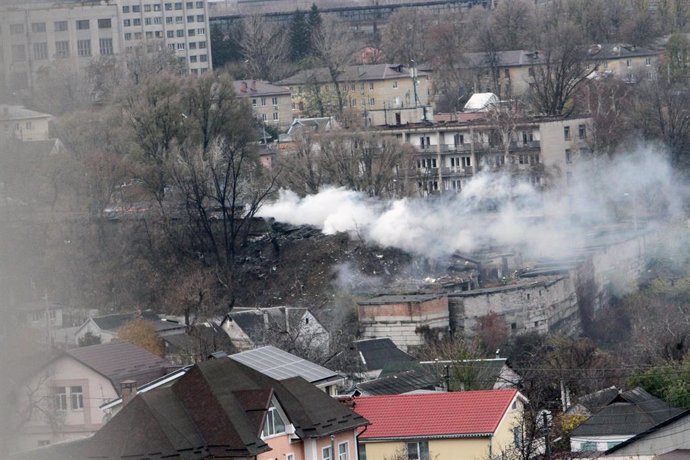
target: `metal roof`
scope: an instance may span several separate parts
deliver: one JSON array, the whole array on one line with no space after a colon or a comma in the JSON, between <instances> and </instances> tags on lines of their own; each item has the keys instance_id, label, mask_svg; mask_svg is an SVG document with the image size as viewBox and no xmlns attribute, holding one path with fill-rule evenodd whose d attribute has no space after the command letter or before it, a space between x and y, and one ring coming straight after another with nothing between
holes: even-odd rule
<instances>
[{"instance_id":1,"label":"metal roof","mask_svg":"<svg viewBox=\"0 0 690 460\"><path fill-rule=\"evenodd\" d=\"M324 381L341 379L342 377L337 373L326 368L296 356L272 346L263 347L239 353L229 356L229 358L246 365L268 376L277 380L282 380L298 376L303 378L312 384L323 383Z\"/></svg>"}]
</instances>

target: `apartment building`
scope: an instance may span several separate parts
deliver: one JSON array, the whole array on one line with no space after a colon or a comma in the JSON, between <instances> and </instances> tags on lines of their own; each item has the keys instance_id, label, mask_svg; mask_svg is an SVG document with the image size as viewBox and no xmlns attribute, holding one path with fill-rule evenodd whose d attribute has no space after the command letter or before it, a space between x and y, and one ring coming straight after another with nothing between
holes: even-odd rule
<instances>
[{"instance_id":1,"label":"apartment building","mask_svg":"<svg viewBox=\"0 0 690 460\"><path fill-rule=\"evenodd\" d=\"M382 129L380 134L395 136L400 142L412 145L415 149L415 158L411 169L404 171L406 183L415 182L416 190L422 195L460 192L471 178L482 171L505 172L515 178L529 183L538 188L570 181L575 161L589 151L588 134L591 129L591 118L539 119L521 118L507 125L493 123L485 114L473 113L458 113L454 119L432 124L420 124Z\"/></svg>"},{"instance_id":2,"label":"apartment building","mask_svg":"<svg viewBox=\"0 0 690 460\"><path fill-rule=\"evenodd\" d=\"M338 86L337 90L330 76L325 68L304 70L275 84L289 87L292 95L293 113L295 118L306 116L334 116L339 104L337 92L340 91L343 104L343 110L355 120L361 120L364 126L403 125L431 119L431 81L428 73L398 64L376 64L372 65L355 65L344 68L337 78Z\"/></svg>"},{"instance_id":3,"label":"apartment building","mask_svg":"<svg viewBox=\"0 0 690 460\"><path fill-rule=\"evenodd\" d=\"M174 50L178 58L185 63L191 73L202 73L212 68L207 7L207 0L199 0L182 2L171 0L69 0L58 1L38 0L23 2L9 0L0 7L0 88L5 87L12 93L32 88L42 67L58 61L69 67L84 68L93 58L118 54L141 43L157 41Z\"/></svg>"},{"instance_id":4,"label":"apartment building","mask_svg":"<svg viewBox=\"0 0 690 460\"><path fill-rule=\"evenodd\" d=\"M267 125L274 126L280 129L285 130L291 126L293 120L292 111L292 103L290 90L285 87L273 85L265 81L249 80L238 80L233 82L234 89L237 97L248 99L251 104L255 117Z\"/></svg>"}]
</instances>

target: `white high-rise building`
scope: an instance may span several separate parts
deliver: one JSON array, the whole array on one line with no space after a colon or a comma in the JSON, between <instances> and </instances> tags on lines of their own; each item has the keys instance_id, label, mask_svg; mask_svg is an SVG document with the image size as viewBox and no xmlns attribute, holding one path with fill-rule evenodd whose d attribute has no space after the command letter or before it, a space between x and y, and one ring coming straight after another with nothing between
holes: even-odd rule
<instances>
[{"instance_id":1,"label":"white high-rise building","mask_svg":"<svg viewBox=\"0 0 690 460\"><path fill-rule=\"evenodd\" d=\"M32 87L41 68L55 61L63 61L66 66L84 68L93 57L117 54L143 43L163 43L170 48L191 73L202 73L212 68L207 0L182 1L166 0L48 0L8 0L0 3L0 87L18 92Z\"/></svg>"}]
</instances>

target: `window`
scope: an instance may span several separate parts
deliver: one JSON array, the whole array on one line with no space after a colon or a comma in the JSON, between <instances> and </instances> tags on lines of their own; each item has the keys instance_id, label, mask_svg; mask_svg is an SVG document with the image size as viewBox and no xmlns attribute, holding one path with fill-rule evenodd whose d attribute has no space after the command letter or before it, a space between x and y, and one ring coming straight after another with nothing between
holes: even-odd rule
<instances>
[{"instance_id":1,"label":"window","mask_svg":"<svg viewBox=\"0 0 690 460\"><path fill-rule=\"evenodd\" d=\"M369 104L370 106L374 106L375 104L375 98L369 98Z\"/></svg>"},{"instance_id":2,"label":"window","mask_svg":"<svg viewBox=\"0 0 690 460\"><path fill-rule=\"evenodd\" d=\"M583 442L581 445L581 451L597 451L597 444L596 442L592 442L586 441L588 442Z\"/></svg>"},{"instance_id":3,"label":"window","mask_svg":"<svg viewBox=\"0 0 690 460\"><path fill-rule=\"evenodd\" d=\"M76 26L77 30L86 30L90 29L90 21L88 20L77 20L76 22Z\"/></svg>"},{"instance_id":4,"label":"window","mask_svg":"<svg viewBox=\"0 0 690 460\"><path fill-rule=\"evenodd\" d=\"M187 31L187 35L190 36L190 37L195 35L195 31L194 29L190 29Z\"/></svg>"},{"instance_id":5,"label":"window","mask_svg":"<svg viewBox=\"0 0 690 460\"><path fill-rule=\"evenodd\" d=\"M68 29L68 22L66 21L55 21L54 24L54 31L56 32L60 32L67 31Z\"/></svg>"},{"instance_id":6,"label":"window","mask_svg":"<svg viewBox=\"0 0 690 460\"><path fill-rule=\"evenodd\" d=\"M184 50L185 48L185 43L177 43L176 46L177 50Z\"/></svg>"},{"instance_id":7,"label":"window","mask_svg":"<svg viewBox=\"0 0 690 460\"><path fill-rule=\"evenodd\" d=\"M265 121L263 122L267 121L267 115L264 113L262 113L261 116L262 121Z\"/></svg>"},{"instance_id":8,"label":"window","mask_svg":"<svg viewBox=\"0 0 690 460\"><path fill-rule=\"evenodd\" d=\"M153 18L153 23L158 25L161 24L162 24L162 17L158 16L157 16Z\"/></svg>"},{"instance_id":9,"label":"window","mask_svg":"<svg viewBox=\"0 0 690 460\"><path fill-rule=\"evenodd\" d=\"M172 11L173 7L172 3L165 3L165 10L168 11Z\"/></svg>"},{"instance_id":10,"label":"window","mask_svg":"<svg viewBox=\"0 0 690 460\"><path fill-rule=\"evenodd\" d=\"M124 38L127 42L128 41L132 39L132 33L128 33L130 32L124 34Z\"/></svg>"},{"instance_id":11,"label":"window","mask_svg":"<svg viewBox=\"0 0 690 460\"><path fill-rule=\"evenodd\" d=\"M205 28L198 28L197 30L197 34L200 35L204 35L205 33Z\"/></svg>"},{"instance_id":12,"label":"window","mask_svg":"<svg viewBox=\"0 0 690 460\"><path fill-rule=\"evenodd\" d=\"M419 169L426 169L435 168L437 167L437 163L436 158L425 158L417 160L417 165Z\"/></svg>"},{"instance_id":13,"label":"window","mask_svg":"<svg viewBox=\"0 0 690 460\"><path fill-rule=\"evenodd\" d=\"M99 49L100 55L112 55L113 53L113 43L112 38L103 38L99 40Z\"/></svg>"},{"instance_id":14,"label":"window","mask_svg":"<svg viewBox=\"0 0 690 460\"><path fill-rule=\"evenodd\" d=\"M70 406L72 410L76 410L83 409L84 405L83 404L83 394L81 386L70 386Z\"/></svg>"},{"instance_id":15,"label":"window","mask_svg":"<svg viewBox=\"0 0 690 460\"><path fill-rule=\"evenodd\" d=\"M122 12L125 13L129 13L130 11L130 7L126 5L122 6Z\"/></svg>"},{"instance_id":16,"label":"window","mask_svg":"<svg viewBox=\"0 0 690 460\"><path fill-rule=\"evenodd\" d=\"M513 432L514 444L520 450L523 446L523 431L521 426L517 426L513 428Z\"/></svg>"},{"instance_id":17,"label":"window","mask_svg":"<svg viewBox=\"0 0 690 460\"><path fill-rule=\"evenodd\" d=\"M158 38L163 38L163 32L161 31L155 31L155 37Z\"/></svg>"},{"instance_id":18,"label":"window","mask_svg":"<svg viewBox=\"0 0 690 460\"><path fill-rule=\"evenodd\" d=\"M187 9L191 9L195 7L194 6L193 2L186 2L186 7Z\"/></svg>"},{"instance_id":19,"label":"window","mask_svg":"<svg viewBox=\"0 0 690 460\"><path fill-rule=\"evenodd\" d=\"M273 98L272 96L272 104L273 106L277 106L278 104L278 98L274 96Z\"/></svg>"},{"instance_id":20,"label":"window","mask_svg":"<svg viewBox=\"0 0 690 460\"><path fill-rule=\"evenodd\" d=\"M203 15L197 15L196 17L196 21L198 22L202 22L202 24L205 20L205 16Z\"/></svg>"},{"instance_id":21,"label":"window","mask_svg":"<svg viewBox=\"0 0 690 460\"><path fill-rule=\"evenodd\" d=\"M151 25L152 23L152 19L151 17L148 17L144 18L144 24L147 25Z\"/></svg>"},{"instance_id":22,"label":"window","mask_svg":"<svg viewBox=\"0 0 690 460\"><path fill-rule=\"evenodd\" d=\"M88 39L84 40L78 40L77 42L77 46L78 56L83 57L87 57L91 56L91 41Z\"/></svg>"},{"instance_id":23,"label":"window","mask_svg":"<svg viewBox=\"0 0 690 460\"><path fill-rule=\"evenodd\" d=\"M145 4L144 7L144 12L151 12L152 8L150 4Z\"/></svg>"},{"instance_id":24,"label":"window","mask_svg":"<svg viewBox=\"0 0 690 460\"><path fill-rule=\"evenodd\" d=\"M184 37L184 30L182 29L180 29L176 31L176 36L179 37Z\"/></svg>"},{"instance_id":25,"label":"window","mask_svg":"<svg viewBox=\"0 0 690 460\"><path fill-rule=\"evenodd\" d=\"M393 82L393 88L398 88L398 82L397 80Z\"/></svg>"},{"instance_id":26,"label":"window","mask_svg":"<svg viewBox=\"0 0 690 460\"><path fill-rule=\"evenodd\" d=\"M165 18L166 20L166 24L173 24L174 18L171 16L169 16Z\"/></svg>"},{"instance_id":27,"label":"window","mask_svg":"<svg viewBox=\"0 0 690 460\"><path fill-rule=\"evenodd\" d=\"M646 57L645 60L645 64L646 66L650 66L652 62L650 61L652 61L651 57Z\"/></svg>"},{"instance_id":28,"label":"window","mask_svg":"<svg viewBox=\"0 0 690 460\"><path fill-rule=\"evenodd\" d=\"M277 112L273 112L273 119L274 121L278 121L279 119L279 113Z\"/></svg>"},{"instance_id":29,"label":"window","mask_svg":"<svg viewBox=\"0 0 690 460\"><path fill-rule=\"evenodd\" d=\"M31 27L33 33L45 33L46 31L46 25L43 21L39 23L32 23Z\"/></svg>"},{"instance_id":30,"label":"window","mask_svg":"<svg viewBox=\"0 0 690 460\"><path fill-rule=\"evenodd\" d=\"M343 442L338 445L338 460L349 460L349 449L348 442Z\"/></svg>"},{"instance_id":31,"label":"window","mask_svg":"<svg viewBox=\"0 0 690 460\"><path fill-rule=\"evenodd\" d=\"M42 42L40 43L34 43L33 45L33 49L34 59L37 60L47 60L48 58L48 53L47 44L46 42Z\"/></svg>"},{"instance_id":32,"label":"window","mask_svg":"<svg viewBox=\"0 0 690 460\"><path fill-rule=\"evenodd\" d=\"M141 26L141 19L139 18L134 18L133 21L133 25L136 26Z\"/></svg>"},{"instance_id":33,"label":"window","mask_svg":"<svg viewBox=\"0 0 690 460\"><path fill-rule=\"evenodd\" d=\"M123 26L126 27L130 27L131 25L131 20L129 19L124 19L123 22Z\"/></svg>"},{"instance_id":34,"label":"window","mask_svg":"<svg viewBox=\"0 0 690 460\"><path fill-rule=\"evenodd\" d=\"M56 58L65 58L69 57L70 53L69 48L69 41L56 41L55 46L56 44Z\"/></svg>"},{"instance_id":35,"label":"window","mask_svg":"<svg viewBox=\"0 0 690 460\"><path fill-rule=\"evenodd\" d=\"M190 15L188 17L187 15L187 20L188 24L190 22L194 22L194 15Z\"/></svg>"},{"instance_id":36,"label":"window","mask_svg":"<svg viewBox=\"0 0 690 460\"><path fill-rule=\"evenodd\" d=\"M174 9L177 10L181 10L183 9L183 5L182 2L176 2L174 5Z\"/></svg>"},{"instance_id":37,"label":"window","mask_svg":"<svg viewBox=\"0 0 690 460\"><path fill-rule=\"evenodd\" d=\"M535 72L534 67L530 67L528 70L528 73L529 77L533 77L535 76Z\"/></svg>"},{"instance_id":38,"label":"window","mask_svg":"<svg viewBox=\"0 0 690 460\"><path fill-rule=\"evenodd\" d=\"M203 1L197 1L196 3L196 7L199 8L203 8L204 6L204 5Z\"/></svg>"},{"instance_id":39,"label":"window","mask_svg":"<svg viewBox=\"0 0 690 460\"><path fill-rule=\"evenodd\" d=\"M55 387L53 390L55 409L63 411L67 410L67 391L66 387Z\"/></svg>"},{"instance_id":40,"label":"window","mask_svg":"<svg viewBox=\"0 0 690 460\"><path fill-rule=\"evenodd\" d=\"M579 125L578 126L578 133L579 139L586 139L586 125L582 124L581 124Z\"/></svg>"},{"instance_id":41,"label":"window","mask_svg":"<svg viewBox=\"0 0 690 460\"><path fill-rule=\"evenodd\" d=\"M197 47L197 43L195 42L190 42L189 45L189 49L196 49Z\"/></svg>"},{"instance_id":42,"label":"window","mask_svg":"<svg viewBox=\"0 0 690 460\"><path fill-rule=\"evenodd\" d=\"M112 28L112 23L111 19L107 18L105 19L98 19L97 23L99 29L108 29Z\"/></svg>"},{"instance_id":43,"label":"window","mask_svg":"<svg viewBox=\"0 0 690 460\"><path fill-rule=\"evenodd\" d=\"M261 97L261 105L264 106L266 105L266 97Z\"/></svg>"},{"instance_id":44,"label":"window","mask_svg":"<svg viewBox=\"0 0 690 460\"><path fill-rule=\"evenodd\" d=\"M132 12L136 12L137 13L141 12L141 6L139 5L133 5L132 8Z\"/></svg>"},{"instance_id":45,"label":"window","mask_svg":"<svg viewBox=\"0 0 690 460\"><path fill-rule=\"evenodd\" d=\"M203 49L207 47L207 45L205 41L204 42L200 42L198 43L199 45L199 49Z\"/></svg>"},{"instance_id":46,"label":"window","mask_svg":"<svg viewBox=\"0 0 690 460\"><path fill-rule=\"evenodd\" d=\"M428 442L407 442L407 460L429 460Z\"/></svg>"},{"instance_id":47,"label":"window","mask_svg":"<svg viewBox=\"0 0 690 460\"><path fill-rule=\"evenodd\" d=\"M11 24L10 27L10 33L13 35L23 34L24 32L24 25L22 24Z\"/></svg>"},{"instance_id":48,"label":"window","mask_svg":"<svg viewBox=\"0 0 690 460\"><path fill-rule=\"evenodd\" d=\"M271 436L276 434L285 433L285 423L279 413L275 406L271 406L267 412L262 435L265 436Z\"/></svg>"},{"instance_id":49,"label":"window","mask_svg":"<svg viewBox=\"0 0 690 460\"><path fill-rule=\"evenodd\" d=\"M564 126L563 130L564 134L564 140L570 140L571 138L570 127L568 126Z\"/></svg>"},{"instance_id":50,"label":"window","mask_svg":"<svg viewBox=\"0 0 690 460\"><path fill-rule=\"evenodd\" d=\"M322 460L333 460L332 455L332 449L329 445L329 447L326 447L322 448Z\"/></svg>"},{"instance_id":51,"label":"window","mask_svg":"<svg viewBox=\"0 0 690 460\"><path fill-rule=\"evenodd\" d=\"M184 18L181 16L176 16L175 19L175 23L178 24L182 24L184 22Z\"/></svg>"},{"instance_id":52,"label":"window","mask_svg":"<svg viewBox=\"0 0 690 460\"><path fill-rule=\"evenodd\" d=\"M12 45L12 62L21 62L26 60L26 50L25 45L21 44L22 45Z\"/></svg>"},{"instance_id":53,"label":"window","mask_svg":"<svg viewBox=\"0 0 690 460\"><path fill-rule=\"evenodd\" d=\"M631 67L631 59L627 59L626 61L626 65L628 68Z\"/></svg>"}]
</instances>

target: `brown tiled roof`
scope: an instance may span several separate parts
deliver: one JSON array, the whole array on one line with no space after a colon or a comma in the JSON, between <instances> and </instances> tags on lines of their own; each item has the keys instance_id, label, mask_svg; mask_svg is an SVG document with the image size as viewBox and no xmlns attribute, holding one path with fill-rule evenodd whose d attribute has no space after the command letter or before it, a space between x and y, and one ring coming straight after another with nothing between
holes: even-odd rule
<instances>
[{"instance_id":1,"label":"brown tiled roof","mask_svg":"<svg viewBox=\"0 0 690 460\"><path fill-rule=\"evenodd\" d=\"M67 351L66 354L108 378L119 392L120 382L126 380L135 380L139 386L167 374L173 366L162 358L142 348L128 342L111 342L109 343L76 348Z\"/></svg>"}]
</instances>

